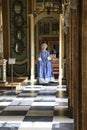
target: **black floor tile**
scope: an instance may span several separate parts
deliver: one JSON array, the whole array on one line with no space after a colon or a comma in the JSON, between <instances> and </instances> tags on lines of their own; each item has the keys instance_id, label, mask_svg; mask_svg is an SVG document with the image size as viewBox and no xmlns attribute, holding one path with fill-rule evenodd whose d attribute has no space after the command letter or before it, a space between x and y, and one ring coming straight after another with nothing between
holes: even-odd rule
<instances>
[{"instance_id":1,"label":"black floor tile","mask_svg":"<svg viewBox=\"0 0 87 130\"><path fill-rule=\"evenodd\" d=\"M34 121L39 122L44 122L42 121L47 122L52 122L53 118L54 117L41 116L26 116L24 119L24 121L27 121L36 122Z\"/></svg>"},{"instance_id":2,"label":"black floor tile","mask_svg":"<svg viewBox=\"0 0 87 130\"><path fill-rule=\"evenodd\" d=\"M15 92L17 91L7 91L3 94L9 96L17 96L19 94Z\"/></svg>"},{"instance_id":3,"label":"black floor tile","mask_svg":"<svg viewBox=\"0 0 87 130\"><path fill-rule=\"evenodd\" d=\"M23 95L18 95L17 99L18 98L25 98L36 97L36 95L25 95L21 96Z\"/></svg>"},{"instance_id":4,"label":"black floor tile","mask_svg":"<svg viewBox=\"0 0 87 130\"><path fill-rule=\"evenodd\" d=\"M28 111L4 111L0 113L1 116L25 116L27 112Z\"/></svg>"},{"instance_id":5,"label":"black floor tile","mask_svg":"<svg viewBox=\"0 0 87 130\"><path fill-rule=\"evenodd\" d=\"M0 102L4 102L4 99L0 99Z\"/></svg>"},{"instance_id":6,"label":"black floor tile","mask_svg":"<svg viewBox=\"0 0 87 130\"><path fill-rule=\"evenodd\" d=\"M57 106L68 106L68 102L59 102L59 105Z\"/></svg>"},{"instance_id":7,"label":"black floor tile","mask_svg":"<svg viewBox=\"0 0 87 130\"><path fill-rule=\"evenodd\" d=\"M22 93L32 93L32 90L23 90ZM37 93L36 94L40 91L33 90L33 93Z\"/></svg>"},{"instance_id":8,"label":"black floor tile","mask_svg":"<svg viewBox=\"0 0 87 130\"><path fill-rule=\"evenodd\" d=\"M38 93L38 96L53 96L57 93L47 93L43 92L45 93Z\"/></svg>"},{"instance_id":9,"label":"black floor tile","mask_svg":"<svg viewBox=\"0 0 87 130\"><path fill-rule=\"evenodd\" d=\"M7 106L0 106L0 110L5 110L3 109Z\"/></svg>"},{"instance_id":10,"label":"black floor tile","mask_svg":"<svg viewBox=\"0 0 87 130\"><path fill-rule=\"evenodd\" d=\"M8 102L12 102L14 100L8 99L4 101Z\"/></svg>"},{"instance_id":11,"label":"black floor tile","mask_svg":"<svg viewBox=\"0 0 87 130\"><path fill-rule=\"evenodd\" d=\"M28 110L44 110L42 111L49 110L54 110L54 106L30 106L32 107Z\"/></svg>"},{"instance_id":12,"label":"black floor tile","mask_svg":"<svg viewBox=\"0 0 87 130\"><path fill-rule=\"evenodd\" d=\"M11 127L0 127L0 130L18 130L18 128L16 126L15 128Z\"/></svg>"},{"instance_id":13,"label":"black floor tile","mask_svg":"<svg viewBox=\"0 0 87 130\"><path fill-rule=\"evenodd\" d=\"M64 108L62 109L58 108L60 109L54 110L54 116L65 116L69 117L69 112L68 108Z\"/></svg>"},{"instance_id":14,"label":"black floor tile","mask_svg":"<svg viewBox=\"0 0 87 130\"><path fill-rule=\"evenodd\" d=\"M57 91L56 93L56 97L67 98L68 96L67 92L66 91L62 91L62 92Z\"/></svg>"},{"instance_id":15,"label":"black floor tile","mask_svg":"<svg viewBox=\"0 0 87 130\"><path fill-rule=\"evenodd\" d=\"M45 99L35 99L34 102L55 102L55 100L51 100L47 99L43 98Z\"/></svg>"}]
</instances>

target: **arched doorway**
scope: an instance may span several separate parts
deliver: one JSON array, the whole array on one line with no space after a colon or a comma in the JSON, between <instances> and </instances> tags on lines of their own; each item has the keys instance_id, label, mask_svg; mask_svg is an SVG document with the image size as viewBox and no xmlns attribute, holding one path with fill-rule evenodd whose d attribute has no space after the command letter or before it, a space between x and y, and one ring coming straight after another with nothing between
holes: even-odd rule
<instances>
[{"instance_id":1,"label":"arched doorway","mask_svg":"<svg viewBox=\"0 0 87 130\"><path fill-rule=\"evenodd\" d=\"M42 13L42 16L41 14L36 17L35 20L35 42L34 40L35 44L35 61L37 61L38 53L39 53L41 44L45 41L48 45L48 48L47 48L51 55L52 56L54 56L52 52L53 48L54 49L56 53L55 56L55 60L52 60L53 70L54 75L57 80L59 76L59 15L55 13L51 13L49 16L47 13ZM35 72L36 77L37 75L37 68Z\"/></svg>"},{"instance_id":2,"label":"arched doorway","mask_svg":"<svg viewBox=\"0 0 87 130\"><path fill-rule=\"evenodd\" d=\"M57 42L52 40L52 37L56 38L55 37L59 40L59 50L58 48L60 55L60 63L59 68L60 66L59 72L61 76L59 76L62 80L63 71L62 66L65 66L63 65L62 64L62 60L63 56L61 55L65 52L63 52L64 51L63 47L64 49L64 43L62 35L63 36L62 26L61 27L60 23L62 24L62 17L59 16L61 15L54 13L50 13L49 15L46 12L38 14L35 18L33 14L33 19L31 18L32 19L31 22L31 23L33 27L33 29L31 29L31 38L34 34L33 40L33 44L32 41L30 42L32 43L31 46L32 49L31 50L35 51L33 52L35 53L31 54L31 72L32 70L31 75L32 73L31 77L35 77L35 66L33 65L33 61L37 59L38 54L40 46L40 42L42 42L42 41L47 39L48 43L49 43L53 44L51 43L56 42L57 44L58 40ZM55 24L58 24L58 29L59 30L55 30L55 26L56 27ZM53 23L54 21L56 22L52 24L48 21L52 21L53 19ZM53 33L52 31L52 27L54 25L54 28ZM32 34L32 30L34 29L34 31ZM41 37L39 34L40 32L40 34L42 33ZM50 45L49 48L50 50ZM60 49L63 49L63 51L62 50ZM50 18L51 20L49 20ZM32 23L33 20L33 24ZM41 25L41 29L40 27ZM56 31L56 35L55 33ZM30 52L32 53L32 51ZM49 39L51 40L48 40ZM57 78L58 80L58 77Z\"/></svg>"}]
</instances>

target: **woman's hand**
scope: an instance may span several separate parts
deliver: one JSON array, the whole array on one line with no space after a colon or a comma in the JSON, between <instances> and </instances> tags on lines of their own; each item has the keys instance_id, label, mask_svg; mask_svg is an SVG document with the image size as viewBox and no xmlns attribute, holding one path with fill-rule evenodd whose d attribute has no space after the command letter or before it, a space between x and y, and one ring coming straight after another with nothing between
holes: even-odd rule
<instances>
[{"instance_id":1,"label":"woman's hand","mask_svg":"<svg viewBox=\"0 0 87 130\"><path fill-rule=\"evenodd\" d=\"M46 58L49 60L51 60L51 57L49 56Z\"/></svg>"},{"instance_id":2,"label":"woman's hand","mask_svg":"<svg viewBox=\"0 0 87 130\"><path fill-rule=\"evenodd\" d=\"M38 57L38 61L42 61L41 57Z\"/></svg>"}]
</instances>

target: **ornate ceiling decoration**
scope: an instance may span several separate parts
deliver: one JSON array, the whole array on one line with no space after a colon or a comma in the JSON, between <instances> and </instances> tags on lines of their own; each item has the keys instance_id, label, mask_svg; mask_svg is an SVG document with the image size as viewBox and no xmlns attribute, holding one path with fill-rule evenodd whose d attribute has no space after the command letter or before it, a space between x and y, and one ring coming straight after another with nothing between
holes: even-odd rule
<instances>
[{"instance_id":1,"label":"ornate ceiling decoration","mask_svg":"<svg viewBox=\"0 0 87 130\"><path fill-rule=\"evenodd\" d=\"M36 13L47 12L47 14L50 14L52 12L61 13L62 11L62 0L36 0L36 3L34 7L34 11L38 12Z\"/></svg>"},{"instance_id":2,"label":"ornate ceiling decoration","mask_svg":"<svg viewBox=\"0 0 87 130\"><path fill-rule=\"evenodd\" d=\"M70 25L70 10L72 9L76 10L77 8L77 4L78 6L77 1L78 0L64 0L63 5L63 9L62 7L63 11L63 15L64 23L63 30L65 33L66 34L67 34L68 28Z\"/></svg>"}]
</instances>

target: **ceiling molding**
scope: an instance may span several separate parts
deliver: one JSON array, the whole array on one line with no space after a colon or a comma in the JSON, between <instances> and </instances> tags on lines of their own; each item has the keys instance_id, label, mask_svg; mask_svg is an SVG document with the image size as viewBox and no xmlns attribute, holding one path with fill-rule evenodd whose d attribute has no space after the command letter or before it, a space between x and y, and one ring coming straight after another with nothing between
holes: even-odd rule
<instances>
[{"instance_id":1,"label":"ceiling molding","mask_svg":"<svg viewBox=\"0 0 87 130\"><path fill-rule=\"evenodd\" d=\"M48 17L52 17L58 20L59 18L59 14L53 12L49 14L45 13L47 12L43 12L41 13L35 17L34 25L35 23L35 26L37 22L44 18Z\"/></svg>"}]
</instances>

